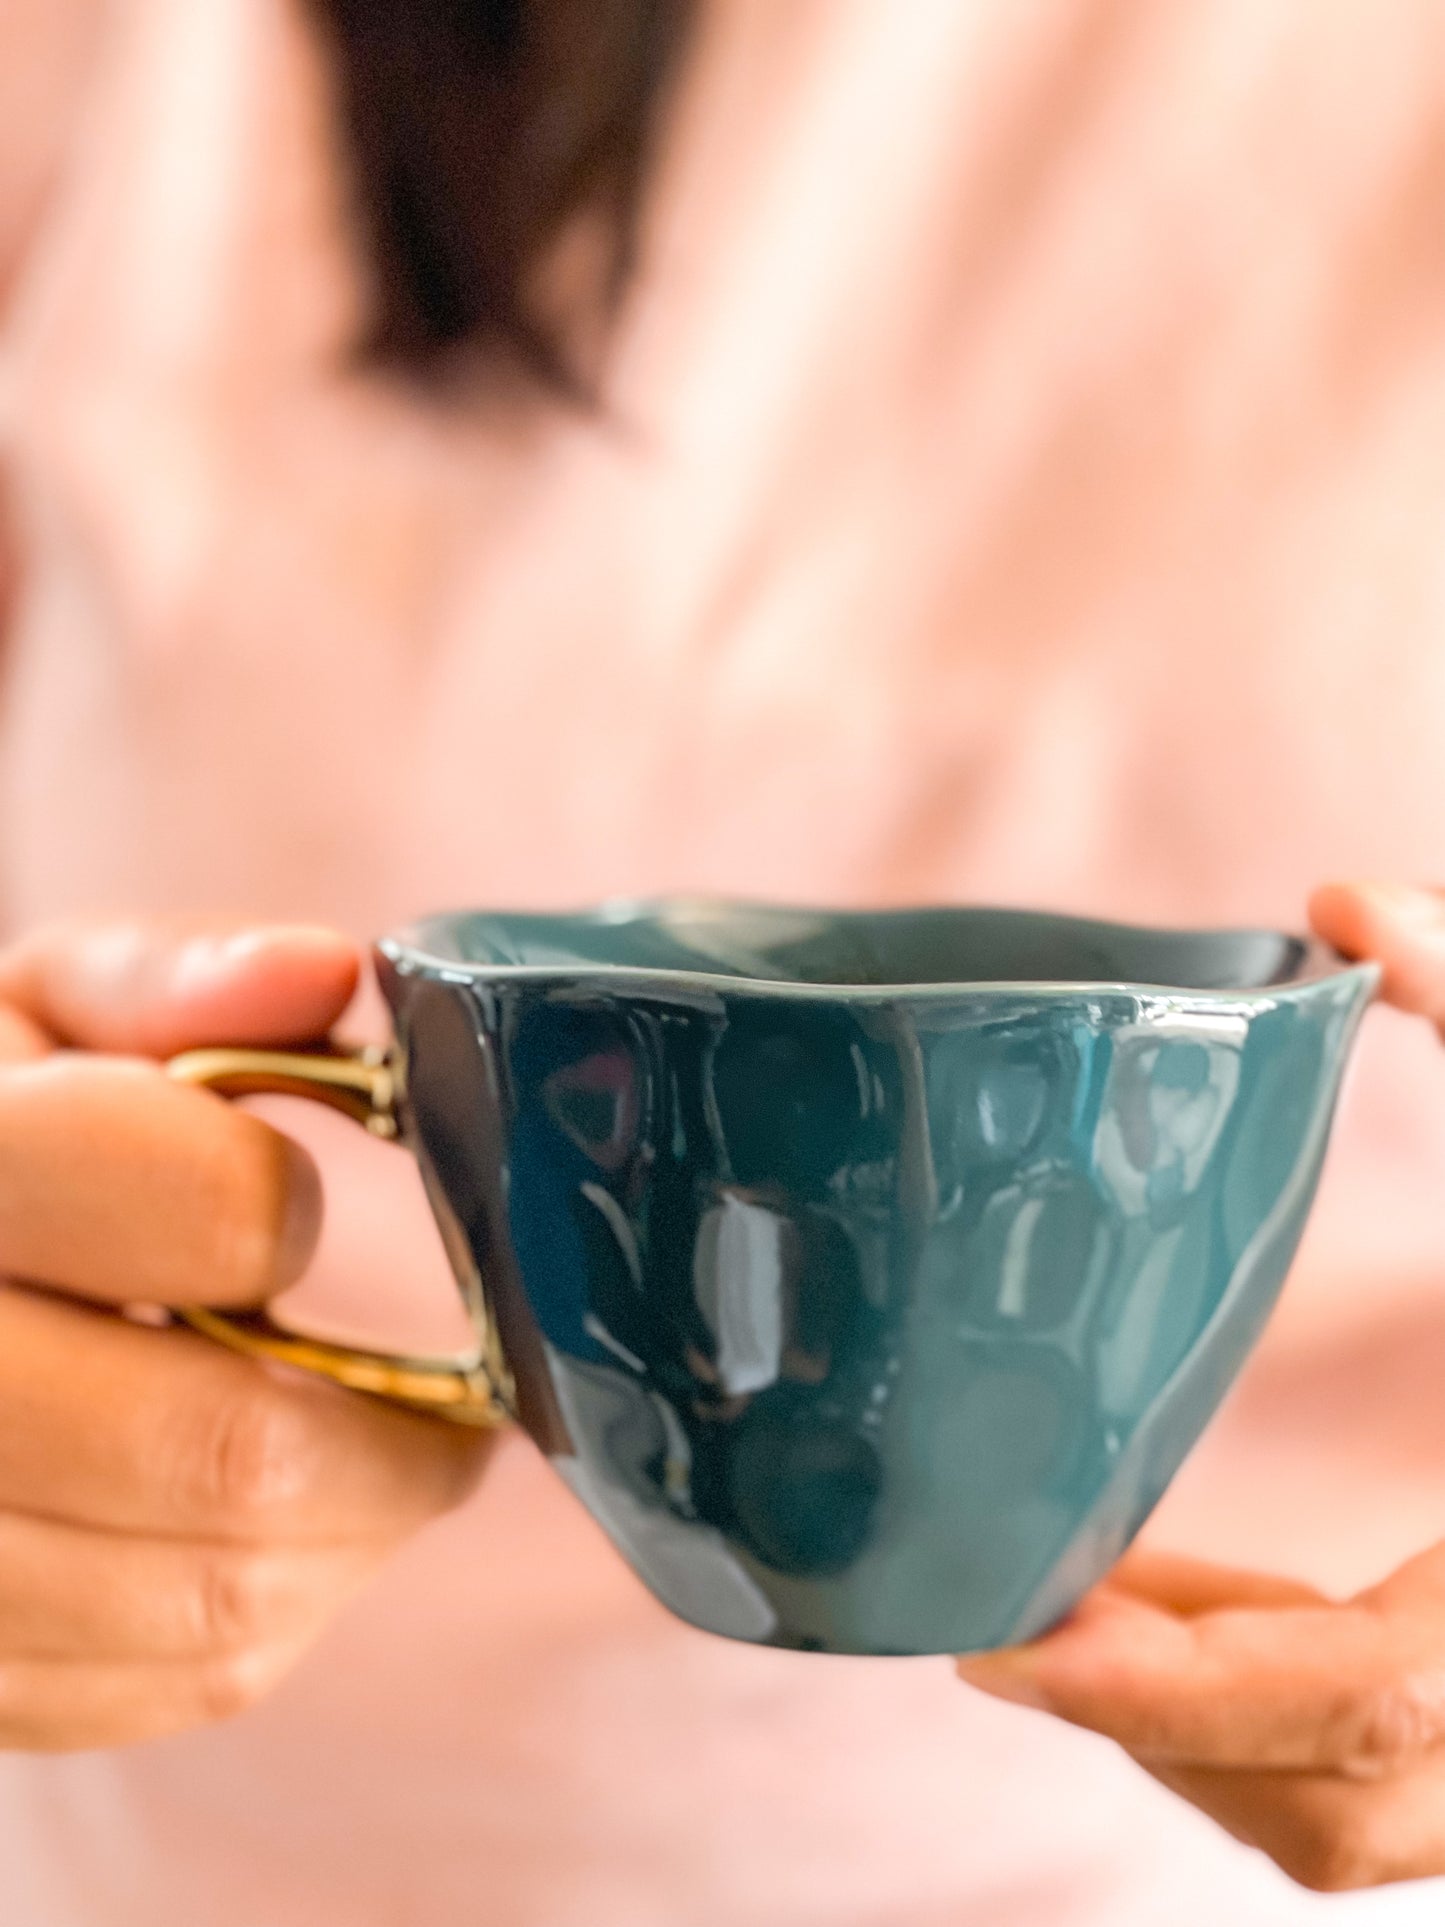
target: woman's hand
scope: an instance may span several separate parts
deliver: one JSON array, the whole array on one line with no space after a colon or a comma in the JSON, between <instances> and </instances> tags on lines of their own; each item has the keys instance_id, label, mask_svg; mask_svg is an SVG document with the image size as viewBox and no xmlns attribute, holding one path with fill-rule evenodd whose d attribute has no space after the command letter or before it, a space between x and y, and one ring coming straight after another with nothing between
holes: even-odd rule
<instances>
[{"instance_id":1,"label":"woman's hand","mask_svg":"<svg viewBox=\"0 0 1445 1927\"><path fill-rule=\"evenodd\" d=\"M963 1659L960 1675L987 1692L1041 1708L1113 1738L1155 1776L1309 1887L1338 1890L1445 1873L1445 1544L1409 1562L1382 1584L1339 1604L1291 1581L1160 1555L1133 1553L1059 1628L1028 1647ZM1445 1027L1445 892L1336 886L1316 893L1310 915L1317 932L1349 955L1374 957L1384 965L1383 996Z\"/></svg>"},{"instance_id":2,"label":"woman's hand","mask_svg":"<svg viewBox=\"0 0 1445 1927\"><path fill-rule=\"evenodd\" d=\"M468 1493L486 1446L476 1435L269 1370L178 1329L146 1329L114 1314L125 1303L248 1305L286 1287L303 1270L319 1229L319 1182L307 1155L255 1118L206 1092L173 1084L155 1061L196 1043L288 1044L322 1037L351 997L359 961L346 939L310 930L181 929L151 925L52 929L0 955L0 1586L0 1748L57 1749L115 1746L227 1716L251 1704L280 1678L399 1539Z\"/></svg>"}]
</instances>

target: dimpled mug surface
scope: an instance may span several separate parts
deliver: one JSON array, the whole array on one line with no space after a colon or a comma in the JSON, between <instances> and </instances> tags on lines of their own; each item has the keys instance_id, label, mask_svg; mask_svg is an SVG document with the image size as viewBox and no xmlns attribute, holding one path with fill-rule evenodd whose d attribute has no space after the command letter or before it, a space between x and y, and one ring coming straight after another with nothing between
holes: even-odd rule
<instances>
[{"instance_id":1,"label":"dimpled mug surface","mask_svg":"<svg viewBox=\"0 0 1445 1927\"><path fill-rule=\"evenodd\" d=\"M406 1094L405 1127L486 1344L499 1394L655 1595L685 1619L725 1636L801 1649L873 1654L954 1652L1016 1641L1045 1629L1108 1569L1144 1520L1230 1384L1274 1303L1310 1207L1349 1041L1377 974L1281 933L1152 931L1024 912L956 908L869 914L673 901L564 917L478 913L428 921L378 946Z\"/></svg>"}]
</instances>

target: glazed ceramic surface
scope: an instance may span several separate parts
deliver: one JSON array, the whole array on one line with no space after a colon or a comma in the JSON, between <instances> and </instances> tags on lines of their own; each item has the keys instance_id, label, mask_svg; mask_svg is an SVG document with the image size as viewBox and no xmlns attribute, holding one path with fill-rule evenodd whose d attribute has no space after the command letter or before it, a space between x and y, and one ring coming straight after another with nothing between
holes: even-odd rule
<instances>
[{"instance_id":1,"label":"glazed ceramic surface","mask_svg":"<svg viewBox=\"0 0 1445 1927\"><path fill-rule=\"evenodd\" d=\"M464 1290L490 1339L499 1393L656 1595L684 1618L723 1635L796 1648L872 1654L958 1651L1026 1638L1053 1622L1123 1551L1219 1402L1272 1308L1311 1204L1347 1046L1376 974L1272 932L1178 934L987 909L851 915L673 901L568 918L479 914L430 921L379 946L406 1087L405 1121Z\"/></svg>"}]
</instances>

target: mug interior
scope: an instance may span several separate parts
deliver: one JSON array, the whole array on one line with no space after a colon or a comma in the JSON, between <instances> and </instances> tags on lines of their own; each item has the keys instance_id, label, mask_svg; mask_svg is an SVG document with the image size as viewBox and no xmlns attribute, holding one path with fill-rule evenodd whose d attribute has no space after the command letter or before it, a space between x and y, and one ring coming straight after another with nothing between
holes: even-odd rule
<instances>
[{"instance_id":1,"label":"mug interior","mask_svg":"<svg viewBox=\"0 0 1445 1927\"><path fill-rule=\"evenodd\" d=\"M494 969L681 972L757 982L845 988L968 985L989 983L1126 984L1185 990L1261 990L1328 973L1341 966L1323 946L1276 930L1158 930L1029 911L952 907L880 912L835 912L782 906L679 898L645 903L622 903L567 916L484 911L434 918L401 935L400 941L443 963Z\"/></svg>"}]
</instances>

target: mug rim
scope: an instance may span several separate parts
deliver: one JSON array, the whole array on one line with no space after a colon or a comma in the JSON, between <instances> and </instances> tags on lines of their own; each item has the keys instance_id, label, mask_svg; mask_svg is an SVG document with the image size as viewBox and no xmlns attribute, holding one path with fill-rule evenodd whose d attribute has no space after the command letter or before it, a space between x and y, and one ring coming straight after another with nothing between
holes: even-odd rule
<instances>
[{"instance_id":1,"label":"mug rim","mask_svg":"<svg viewBox=\"0 0 1445 1927\"><path fill-rule=\"evenodd\" d=\"M762 899L686 894L612 898L573 909L526 909L483 906L422 916L378 938L372 948L391 965L406 972L420 968L443 979L476 983L604 982L618 988L690 988L759 997L875 1003L950 1001L979 996L1056 1000L1121 995L1192 1006L1262 1009L1330 982L1378 983L1382 972L1377 962L1350 960L1316 937L1264 926L1183 926L1138 923L1011 905L946 903L875 906L831 906ZM1001 918L1118 938L1155 938L1271 942L1298 948L1298 964L1287 976L1262 984L1195 986L1129 977L1033 979L1015 978L857 982L757 976L701 967L558 959L539 962L503 962L449 955L440 934L477 917L555 926L559 932L581 924L596 927L710 912L770 916L779 914L841 920L899 920L920 915Z\"/></svg>"}]
</instances>

